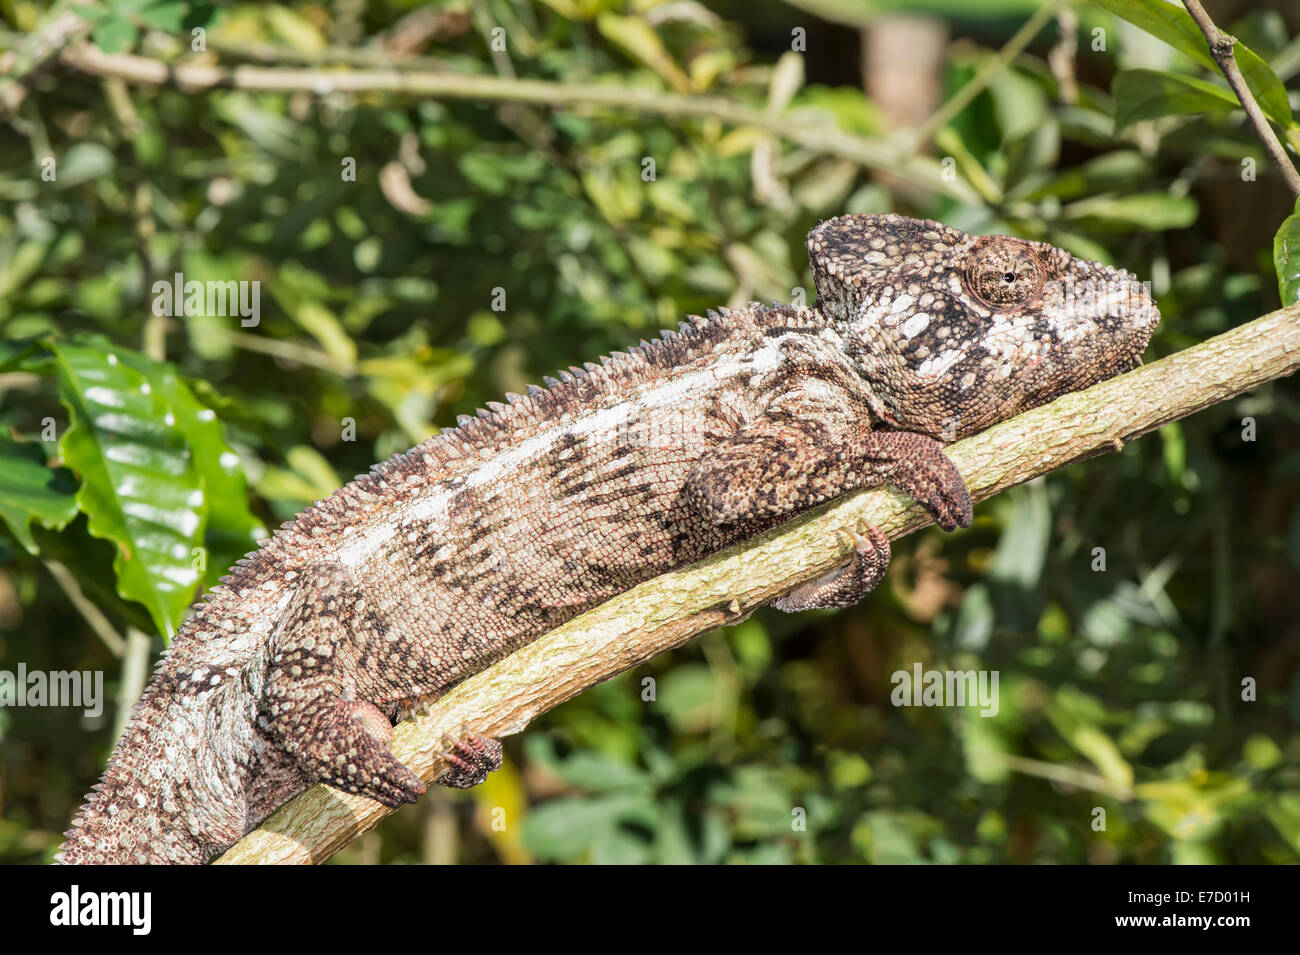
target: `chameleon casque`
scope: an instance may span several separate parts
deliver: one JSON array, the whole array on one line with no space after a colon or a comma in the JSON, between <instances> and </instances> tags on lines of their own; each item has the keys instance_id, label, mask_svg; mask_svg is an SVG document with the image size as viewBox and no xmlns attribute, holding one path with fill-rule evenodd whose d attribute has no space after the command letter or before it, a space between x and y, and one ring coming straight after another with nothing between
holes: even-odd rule
<instances>
[{"instance_id":1,"label":"chameleon casque","mask_svg":"<svg viewBox=\"0 0 1300 955\"><path fill-rule=\"evenodd\" d=\"M59 859L66 863L204 862L217 855L289 799L318 780L391 806L416 800L426 786L387 749L392 723L552 628L646 579L680 567L854 488L890 483L917 500L946 531L971 523L972 499L942 444L1137 365L1160 314L1134 276L1043 244L1004 236L977 237L942 224L894 215L852 215L823 222L806 239L818 295L815 307L757 306L721 311L529 389L380 464L288 522L205 596L165 653L98 785L72 823ZM853 605L881 579L889 559L889 540L872 528L856 533L852 561L774 601L784 611ZM452 745L443 785L473 786L500 763L500 743L471 733Z\"/></svg>"}]
</instances>

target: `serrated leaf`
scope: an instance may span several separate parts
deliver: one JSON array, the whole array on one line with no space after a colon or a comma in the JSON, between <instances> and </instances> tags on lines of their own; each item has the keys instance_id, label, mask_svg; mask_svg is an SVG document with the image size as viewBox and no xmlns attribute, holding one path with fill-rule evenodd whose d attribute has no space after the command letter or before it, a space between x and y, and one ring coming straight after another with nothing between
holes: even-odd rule
<instances>
[{"instance_id":1,"label":"serrated leaf","mask_svg":"<svg viewBox=\"0 0 1300 955\"><path fill-rule=\"evenodd\" d=\"M75 494L76 483L72 473L63 468L49 468L45 462L45 455L37 444L15 442L0 435L0 516L14 536L30 554L37 554L37 548L32 536L30 526L33 520L47 528L61 530L77 513Z\"/></svg>"},{"instance_id":2,"label":"serrated leaf","mask_svg":"<svg viewBox=\"0 0 1300 955\"><path fill-rule=\"evenodd\" d=\"M1155 70L1136 69L1119 72L1112 82L1112 94L1116 99L1115 120L1117 134L1136 122L1168 115L1219 112L1240 108L1240 104L1231 91L1197 78Z\"/></svg>"},{"instance_id":3,"label":"serrated leaf","mask_svg":"<svg viewBox=\"0 0 1300 955\"><path fill-rule=\"evenodd\" d=\"M1298 199L1291 215L1284 219L1274 237L1273 258L1278 281L1279 293L1283 306L1291 305L1300 300L1300 199Z\"/></svg>"},{"instance_id":4,"label":"serrated leaf","mask_svg":"<svg viewBox=\"0 0 1300 955\"><path fill-rule=\"evenodd\" d=\"M91 535L112 541L117 547L114 566L118 594L145 605L160 633L171 635L191 601L201 576L194 566L193 550L202 544L207 512L201 479L192 453L167 394L163 368L141 356L123 362L108 346L95 343L57 343L54 348L61 398L71 417L60 445L65 463L82 478L76 505L87 517Z\"/></svg>"},{"instance_id":5,"label":"serrated leaf","mask_svg":"<svg viewBox=\"0 0 1300 955\"><path fill-rule=\"evenodd\" d=\"M1210 53L1208 43L1189 14L1181 7L1162 0L1097 0L1099 5L1156 37L1218 74L1219 68ZM1246 45L1238 41L1234 46L1235 59L1247 85L1265 114L1283 129L1290 127L1294 122L1284 84L1268 65Z\"/></svg>"}]
</instances>

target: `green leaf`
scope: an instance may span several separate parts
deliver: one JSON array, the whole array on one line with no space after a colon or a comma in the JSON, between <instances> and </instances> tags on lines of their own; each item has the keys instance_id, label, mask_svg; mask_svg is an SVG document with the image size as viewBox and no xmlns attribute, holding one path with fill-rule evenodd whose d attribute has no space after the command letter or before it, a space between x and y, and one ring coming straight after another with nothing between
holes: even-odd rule
<instances>
[{"instance_id":1,"label":"green leaf","mask_svg":"<svg viewBox=\"0 0 1300 955\"><path fill-rule=\"evenodd\" d=\"M611 13L601 13L596 20L597 28L602 35L629 55L654 71L679 92L689 92L690 82L666 48L655 29L644 19L637 17L622 16Z\"/></svg>"},{"instance_id":2,"label":"green leaf","mask_svg":"<svg viewBox=\"0 0 1300 955\"><path fill-rule=\"evenodd\" d=\"M722 718L728 703L727 694L719 684L710 668L702 664L690 664L673 669L663 677L659 692L659 704L665 714L679 732L702 732L717 724Z\"/></svg>"},{"instance_id":3,"label":"green leaf","mask_svg":"<svg viewBox=\"0 0 1300 955\"><path fill-rule=\"evenodd\" d=\"M177 0L162 0L142 8L140 15L140 19L149 26L158 30L175 33L180 30L186 16L188 4Z\"/></svg>"},{"instance_id":4,"label":"green leaf","mask_svg":"<svg viewBox=\"0 0 1300 955\"><path fill-rule=\"evenodd\" d=\"M13 535L30 554L38 553L29 525L34 520L45 527L60 530L70 522L77 512L75 495L76 481L67 469L47 467L45 455L37 444L16 442L0 435L0 515Z\"/></svg>"},{"instance_id":5,"label":"green leaf","mask_svg":"<svg viewBox=\"0 0 1300 955\"><path fill-rule=\"evenodd\" d=\"M0 299L7 299L26 286L30 280L42 267L51 243L43 239L28 239L20 244L8 259L0 264Z\"/></svg>"},{"instance_id":6,"label":"green leaf","mask_svg":"<svg viewBox=\"0 0 1300 955\"><path fill-rule=\"evenodd\" d=\"M1282 223L1274 237L1273 257L1281 301L1284 306L1293 304L1300 300L1300 199L1297 200L1294 210Z\"/></svg>"},{"instance_id":7,"label":"green leaf","mask_svg":"<svg viewBox=\"0 0 1300 955\"><path fill-rule=\"evenodd\" d=\"M1046 714L1061 736L1091 761L1105 779L1120 792L1128 792L1133 788L1134 771L1112 739L1097 723L1105 717L1104 709L1097 700L1067 685L1057 692L1054 703L1047 708Z\"/></svg>"},{"instance_id":8,"label":"green leaf","mask_svg":"<svg viewBox=\"0 0 1300 955\"><path fill-rule=\"evenodd\" d=\"M1122 150L1101 155L1083 164L1058 171L1050 181L1026 197L1030 199L1040 199L1046 196L1056 196L1063 199L1089 195L1124 188L1150 175L1151 162L1136 150Z\"/></svg>"},{"instance_id":9,"label":"green leaf","mask_svg":"<svg viewBox=\"0 0 1300 955\"><path fill-rule=\"evenodd\" d=\"M1190 114L1220 112L1240 108L1240 104L1230 91L1212 83L1189 76L1147 69L1136 69L1119 72L1112 81L1112 94L1116 99L1115 120L1117 134L1138 121L1175 114Z\"/></svg>"},{"instance_id":10,"label":"green leaf","mask_svg":"<svg viewBox=\"0 0 1300 955\"><path fill-rule=\"evenodd\" d=\"M836 125L844 131L864 136L878 136L887 126L881 109L874 101L862 95L860 90L844 87L830 87L822 85L807 86L798 91L789 108L791 113L809 107L827 112L833 117Z\"/></svg>"},{"instance_id":11,"label":"green leaf","mask_svg":"<svg viewBox=\"0 0 1300 955\"><path fill-rule=\"evenodd\" d=\"M265 14L269 23L290 49L307 53L320 53L327 49L329 43L317 27L299 12L280 5L267 5Z\"/></svg>"},{"instance_id":12,"label":"green leaf","mask_svg":"<svg viewBox=\"0 0 1300 955\"><path fill-rule=\"evenodd\" d=\"M1282 792L1265 808L1264 813L1266 817L1276 828L1287 844L1300 854L1300 794L1292 792Z\"/></svg>"},{"instance_id":13,"label":"green leaf","mask_svg":"<svg viewBox=\"0 0 1300 955\"><path fill-rule=\"evenodd\" d=\"M1051 532L1052 516L1044 482L1039 478L1009 495L1010 506L1003 532L988 574L990 580L1010 585L1031 593L1040 588Z\"/></svg>"},{"instance_id":14,"label":"green leaf","mask_svg":"<svg viewBox=\"0 0 1300 955\"><path fill-rule=\"evenodd\" d=\"M210 551L207 580L211 584L240 557L257 547L269 531L249 508L247 484L238 457L225 441L220 422L214 410L198 400L180 375L171 366L155 364L139 353L119 351L116 356L152 382L171 409L176 427L183 435L193 456L194 465L201 479L208 516L206 539Z\"/></svg>"},{"instance_id":15,"label":"green leaf","mask_svg":"<svg viewBox=\"0 0 1300 955\"><path fill-rule=\"evenodd\" d=\"M1163 192L1148 192L1125 196L1100 195L1087 198L1065 205L1061 217L1067 221L1080 223L1098 231L1136 231L1151 232L1167 229L1187 227L1197 219L1197 204L1193 198L1173 196Z\"/></svg>"},{"instance_id":16,"label":"green leaf","mask_svg":"<svg viewBox=\"0 0 1300 955\"><path fill-rule=\"evenodd\" d=\"M649 776L635 767L597 752L578 751L554 767L562 779L573 788L599 792L630 789L646 789L649 784Z\"/></svg>"},{"instance_id":17,"label":"green leaf","mask_svg":"<svg viewBox=\"0 0 1300 955\"><path fill-rule=\"evenodd\" d=\"M335 313L318 301L304 301L292 314L295 321L317 341L332 358L348 366L355 365L357 356L355 343L340 323Z\"/></svg>"},{"instance_id":18,"label":"green leaf","mask_svg":"<svg viewBox=\"0 0 1300 955\"><path fill-rule=\"evenodd\" d=\"M87 515L90 534L113 542L117 547L114 565L118 594L144 604L160 633L171 635L191 601L201 576L194 566L194 549L202 544L207 512L202 480L175 406L167 398L173 391L166 380L165 367L125 352L99 343L59 343L54 346L61 398L71 418L60 445L64 461L82 478L76 504Z\"/></svg>"},{"instance_id":19,"label":"green leaf","mask_svg":"<svg viewBox=\"0 0 1300 955\"><path fill-rule=\"evenodd\" d=\"M98 23L92 31L92 41L105 53L112 54L124 51L135 43L137 36L137 29L131 22L118 16L111 15Z\"/></svg>"},{"instance_id":20,"label":"green leaf","mask_svg":"<svg viewBox=\"0 0 1300 955\"><path fill-rule=\"evenodd\" d=\"M1210 53L1208 43L1188 13L1180 7L1162 0L1096 0L1102 7L1153 35L1217 73L1219 68ZM1248 87L1266 115L1284 130L1294 124L1284 84L1266 63L1243 43L1237 42L1234 46L1235 59Z\"/></svg>"},{"instance_id":21,"label":"green leaf","mask_svg":"<svg viewBox=\"0 0 1300 955\"><path fill-rule=\"evenodd\" d=\"M73 145L57 164L56 183L59 188L68 188L108 174L115 168L115 158L108 148L99 143L86 142Z\"/></svg>"},{"instance_id":22,"label":"green leaf","mask_svg":"<svg viewBox=\"0 0 1300 955\"><path fill-rule=\"evenodd\" d=\"M612 830L623 820L652 825L655 819L654 796L647 792L630 792L593 797L563 797L552 799L531 810L525 818L523 825L523 841L525 846L538 855L552 859L573 859L609 837Z\"/></svg>"},{"instance_id":23,"label":"green leaf","mask_svg":"<svg viewBox=\"0 0 1300 955\"><path fill-rule=\"evenodd\" d=\"M42 354L48 356L44 351L45 346L44 339L40 336L22 339L10 339L0 340L0 372L9 372L17 370L32 371L36 370L34 366Z\"/></svg>"}]
</instances>

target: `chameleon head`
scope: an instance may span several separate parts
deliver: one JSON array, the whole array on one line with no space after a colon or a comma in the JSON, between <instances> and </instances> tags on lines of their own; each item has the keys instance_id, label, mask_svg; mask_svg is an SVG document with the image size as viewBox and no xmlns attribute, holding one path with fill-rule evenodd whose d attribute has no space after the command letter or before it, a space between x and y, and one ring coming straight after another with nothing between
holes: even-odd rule
<instances>
[{"instance_id":1,"label":"chameleon head","mask_svg":"<svg viewBox=\"0 0 1300 955\"><path fill-rule=\"evenodd\" d=\"M1138 365L1160 315L1147 289L1129 272L1079 258L1046 244L1005 236L977 237L937 222L892 215L847 215L825 222L809 233L807 244L822 311L835 326L852 361L872 387L875 414L886 424L952 441L1070 391L1080 389Z\"/></svg>"}]
</instances>

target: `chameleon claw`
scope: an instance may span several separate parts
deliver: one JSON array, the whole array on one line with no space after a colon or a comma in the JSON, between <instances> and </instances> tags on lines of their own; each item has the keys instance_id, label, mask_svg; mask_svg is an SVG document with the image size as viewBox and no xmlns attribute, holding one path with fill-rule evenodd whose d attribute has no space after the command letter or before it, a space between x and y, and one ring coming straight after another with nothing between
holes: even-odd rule
<instances>
[{"instance_id":1,"label":"chameleon claw","mask_svg":"<svg viewBox=\"0 0 1300 955\"><path fill-rule=\"evenodd\" d=\"M461 736L454 738L444 738L443 743L447 748L438 755L448 766L436 781L441 785L453 788L471 788L483 782L492 771L499 769L502 763L502 744L497 740L475 732L462 725Z\"/></svg>"}]
</instances>

